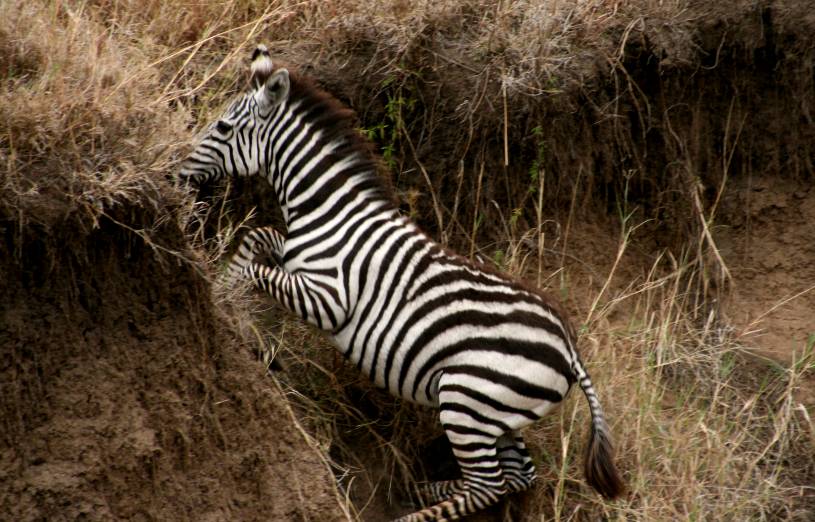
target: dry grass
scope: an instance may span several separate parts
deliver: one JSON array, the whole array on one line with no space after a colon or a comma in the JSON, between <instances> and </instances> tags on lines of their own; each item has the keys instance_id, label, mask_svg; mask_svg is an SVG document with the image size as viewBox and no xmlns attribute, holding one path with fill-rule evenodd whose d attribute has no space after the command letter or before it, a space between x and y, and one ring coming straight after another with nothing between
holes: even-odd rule
<instances>
[{"instance_id":1,"label":"dry grass","mask_svg":"<svg viewBox=\"0 0 815 522\"><path fill-rule=\"evenodd\" d=\"M798 401L797 387L813 370L812 352L801 353L793 366L757 362L716 309L717 296L726 290L726 268L711 233L728 176L748 175L783 155L797 177L813 175L807 125L796 126L780 153L742 122L757 109L744 99L763 88L735 74L721 85L728 103L721 103L685 77L696 75L708 82L757 59L764 13L739 0L717 7L689 1L407 1L152 2L26 2L10 0L0 4L0 152L2 213L18 215L20 226L40 227L46 235L65 221L90 228L104 215L147 237L157 250L214 267L245 224L264 220L268 210L262 203L224 204L221 197L197 203L167 181L194 134L243 84L246 50L263 40L285 60L314 74L360 113L363 126L391 151L397 186L408 210L443 241L534 280L562 296L582 327L581 347L611 421L630 495L610 504L586 489L579 471L588 410L579 396L526 434L539 460L540 486L523 500L523 515L506 506L502 516L525 520L807 520L815 511L812 414ZM215 297L245 336L282 352L286 370L278 377L311 440L335 461L341 484L363 519L373 520L421 470L413 464L422 446L439 433L431 414L400 403L373 389L340 361L313 331L265 309L265 302L216 288ZM790 97L771 97L778 111L804 115L812 86L806 28L795 29L795 4L773 3L776 38L790 38L790 53L776 62ZM168 244L115 210L125 201L161 210L188 228L192 251ZM707 42L717 21L733 27L714 42ZM684 99L681 88L699 93Z\"/></svg>"},{"instance_id":2,"label":"dry grass","mask_svg":"<svg viewBox=\"0 0 815 522\"><path fill-rule=\"evenodd\" d=\"M689 259L680 264L665 255L650 267L642 264L640 277L616 276L610 287L597 280L588 288L570 288L569 304L583 314L595 307L588 322L582 325L581 347L611 423L618 450L618 460L630 488L625 500L606 502L584 485L581 466L589 418L584 398L577 392L554 414L524 432L539 466L539 486L522 500L522 512L508 503L497 513L507 520L806 520L811 516L815 494L811 481L815 467L811 420L797 393L804 379L811 379L815 364L813 349L799 354L797 362L787 367L756 359L749 347L742 345L727 324L713 313L701 317L693 305L697 260ZM277 376L297 404L303 421L344 466L342 484L356 501L363 520L379 520L382 498L372 500L367 496L388 494L391 503L398 503L411 481L426 476L413 462L441 432L432 414L399 404L340 363L329 344L314 334L279 317L280 310L272 310L280 330L273 344L289 371ZM564 280L588 280L580 269L565 268ZM631 248L634 241L624 233L620 246ZM586 255L598 255L590 249L577 247ZM611 271L611 263L600 268Z\"/></svg>"},{"instance_id":3,"label":"dry grass","mask_svg":"<svg viewBox=\"0 0 815 522\"><path fill-rule=\"evenodd\" d=\"M153 77L130 83L127 89L115 89L130 68L145 63L137 49L130 48L91 19L72 9L26 2L4 2L0 8L0 46L3 50L2 81L0 96L0 157L5 173L0 184L5 211L19 214L20 226L40 226L45 232L68 221L79 227L95 227L100 217L127 201L156 209L165 205L172 207L181 205L180 194L169 195L164 191L165 177L176 160L178 147L188 141L187 124L189 117L186 112L150 105L156 84Z\"/></svg>"},{"instance_id":4,"label":"dry grass","mask_svg":"<svg viewBox=\"0 0 815 522\"><path fill-rule=\"evenodd\" d=\"M812 491L806 484L813 465L811 459L792 456L811 454L806 418L800 414L794 391L814 363L811 352L802 366L775 370L755 361L714 314L708 316L703 326L688 312L690 296L685 289L695 262L677 269L663 259L640 284L619 292L586 326L583 345L604 400L608 404L620 455L631 489L627 502L600 505L591 493L582 499L575 482L579 460L586 416L580 399L561 411L560 427L539 429L539 443L551 456L557 482L555 494L540 498L542 508L554 501L554 519L580 519L578 509L602 510L612 518L619 516L640 520L743 520L806 519L810 512ZM624 321L609 319L618 306ZM570 465L558 470L558 457ZM561 449L550 440L565 440Z\"/></svg>"}]
</instances>

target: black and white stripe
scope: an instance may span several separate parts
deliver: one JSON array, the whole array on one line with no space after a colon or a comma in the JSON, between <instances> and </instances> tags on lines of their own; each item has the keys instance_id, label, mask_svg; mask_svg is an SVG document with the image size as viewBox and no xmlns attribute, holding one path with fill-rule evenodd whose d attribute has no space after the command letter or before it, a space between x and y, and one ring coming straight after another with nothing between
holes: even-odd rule
<instances>
[{"instance_id":1,"label":"black and white stripe","mask_svg":"<svg viewBox=\"0 0 815 522\"><path fill-rule=\"evenodd\" d=\"M553 302L536 290L443 249L400 213L376 173L376 166L347 109L303 78L273 67L266 48L260 45L253 55L253 89L238 99L213 127L182 167L180 177L200 184L226 175L264 175L274 188L286 221L286 236L270 228L253 229L244 239L229 269L250 279L293 313L327 332L344 356L380 386L403 398L440 409L440 419L462 471L462 479L429 485L423 490L431 506L399 519L405 521L452 520L496 502L505 493L527 489L536 475L519 430L543 416L562 400L576 381L589 399L592 427L586 463L587 481L604 496L615 497L624 489L614 463L610 434L592 384L575 349L575 337L564 315ZM256 261L259 255L271 257L276 265Z\"/></svg>"}]
</instances>

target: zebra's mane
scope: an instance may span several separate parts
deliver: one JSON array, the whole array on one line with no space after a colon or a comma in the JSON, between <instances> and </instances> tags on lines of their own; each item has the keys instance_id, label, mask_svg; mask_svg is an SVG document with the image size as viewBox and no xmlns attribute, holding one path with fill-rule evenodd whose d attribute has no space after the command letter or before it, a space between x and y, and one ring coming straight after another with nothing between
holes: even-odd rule
<instances>
[{"instance_id":1,"label":"zebra's mane","mask_svg":"<svg viewBox=\"0 0 815 522\"><path fill-rule=\"evenodd\" d=\"M289 69L290 85L289 101L302 101L305 106L311 108L319 106L319 126L327 140L343 142L343 146L335 152L341 156L356 154L359 159L357 171L368 172L381 188L381 196L398 207L398 203L390 179L390 172L384 165L372 142L359 131L360 126L356 113L329 93L318 86L315 80L308 76Z\"/></svg>"}]
</instances>

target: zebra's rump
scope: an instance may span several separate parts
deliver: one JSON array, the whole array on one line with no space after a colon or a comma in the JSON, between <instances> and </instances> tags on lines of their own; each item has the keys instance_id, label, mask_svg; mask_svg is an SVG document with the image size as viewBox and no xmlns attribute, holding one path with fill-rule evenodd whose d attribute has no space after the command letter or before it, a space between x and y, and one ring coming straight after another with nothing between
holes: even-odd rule
<instances>
[{"instance_id":1,"label":"zebra's rump","mask_svg":"<svg viewBox=\"0 0 815 522\"><path fill-rule=\"evenodd\" d=\"M549 329L545 317L513 304L502 306L492 305L485 307L476 301L462 300L422 316L412 329L414 335L394 346L391 353L399 370L395 372L386 360L383 371L385 385L404 397L421 402L436 402L438 394L438 382L442 375L456 375L458 380L467 381L472 388L484 392L490 390L497 396L519 408L532 409L543 400L553 403L561 401L574 380L568 359L568 348L564 340Z\"/></svg>"}]
</instances>

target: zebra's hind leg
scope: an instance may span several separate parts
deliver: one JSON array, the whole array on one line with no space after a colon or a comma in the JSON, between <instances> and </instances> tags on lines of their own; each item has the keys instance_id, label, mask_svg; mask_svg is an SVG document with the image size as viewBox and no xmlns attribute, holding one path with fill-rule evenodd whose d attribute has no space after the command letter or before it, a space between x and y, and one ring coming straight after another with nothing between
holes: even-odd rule
<instances>
[{"instance_id":1,"label":"zebra's hind leg","mask_svg":"<svg viewBox=\"0 0 815 522\"><path fill-rule=\"evenodd\" d=\"M535 467L519 431L514 431L500 437L498 441L498 457L507 485L509 492L516 492L523 491L529 488L536 477Z\"/></svg>"},{"instance_id":2,"label":"zebra's hind leg","mask_svg":"<svg viewBox=\"0 0 815 522\"><path fill-rule=\"evenodd\" d=\"M439 522L456 520L464 516L472 514L496 503L507 493L507 487L503 482L501 469L497 457L494 444L491 452L484 452L478 457L480 465L478 470L466 470L462 472L464 479L436 482L429 484L423 488L423 493L433 504L423 509L399 518L395 522Z\"/></svg>"},{"instance_id":3,"label":"zebra's hind leg","mask_svg":"<svg viewBox=\"0 0 815 522\"><path fill-rule=\"evenodd\" d=\"M455 493L463 489L463 479L456 479L454 480L436 481L418 485L417 492L423 501L428 504L434 504L443 501L450 497Z\"/></svg>"},{"instance_id":4,"label":"zebra's hind leg","mask_svg":"<svg viewBox=\"0 0 815 522\"><path fill-rule=\"evenodd\" d=\"M461 480L441 482L436 486L430 485L429 488L438 501L428 507L400 518L396 522L435 522L455 520L483 509L498 502L508 491L507 485L499 459L497 441L501 432L509 430L502 429L500 421L488 421L483 415L463 404L457 386L452 386L446 391L442 377L439 396L440 418L462 473Z\"/></svg>"},{"instance_id":5,"label":"zebra's hind leg","mask_svg":"<svg viewBox=\"0 0 815 522\"><path fill-rule=\"evenodd\" d=\"M235 254L231 257L222 281L226 287L232 287L237 283L246 267L258 256L269 256L279 266L282 262L285 237L272 227L259 227L250 230L243 238Z\"/></svg>"},{"instance_id":6,"label":"zebra's hind leg","mask_svg":"<svg viewBox=\"0 0 815 522\"><path fill-rule=\"evenodd\" d=\"M507 487L508 492L520 492L528 489L536 478L535 466L519 431L515 430L502 436L497 439L497 455ZM417 489L418 493L425 502L432 504L440 502L450 497L455 493L462 490L463 484L462 478L454 480L438 481L419 485Z\"/></svg>"}]
</instances>

